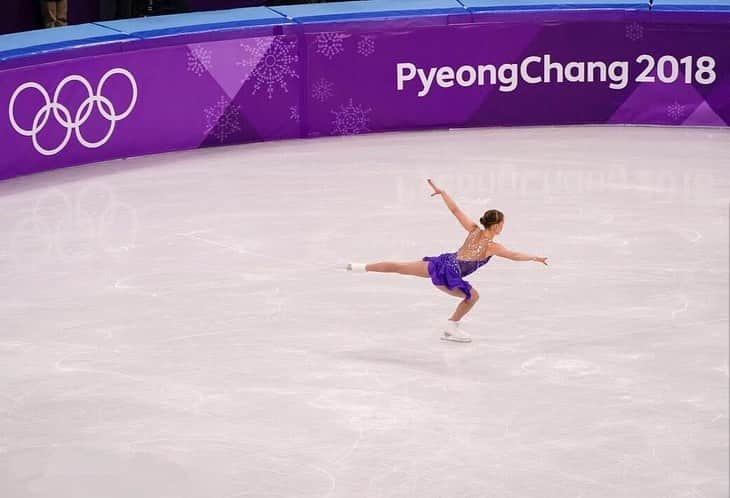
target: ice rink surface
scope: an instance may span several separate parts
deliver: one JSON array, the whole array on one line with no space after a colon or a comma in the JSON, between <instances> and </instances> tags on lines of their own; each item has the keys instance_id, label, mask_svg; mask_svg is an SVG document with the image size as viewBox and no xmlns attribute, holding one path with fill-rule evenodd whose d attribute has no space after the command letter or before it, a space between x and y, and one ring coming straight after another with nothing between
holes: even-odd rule
<instances>
[{"instance_id":1,"label":"ice rink surface","mask_svg":"<svg viewBox=\"0 0 730 498\"><path fill-rule=\"evenodd\" d=\"M463 130L391 134L245 145L137 158L56 171L0 182L0 496L4 498L189 498L282 497L719 498L728 496L728 221L730 194L730 134L729 130L578 127ZM339 269L345 262L409 261L458 249L466 233L425 182L431 176L475 220L488 208L502 209L507 219L499 242L512 249L549 257L550 266L495 258L468 278L482 297L463 322L475 341L468 345L439 341L439 327L459 301L435 289L428 279L390 274L352 274Z\"/></svg>"}]
</instances>

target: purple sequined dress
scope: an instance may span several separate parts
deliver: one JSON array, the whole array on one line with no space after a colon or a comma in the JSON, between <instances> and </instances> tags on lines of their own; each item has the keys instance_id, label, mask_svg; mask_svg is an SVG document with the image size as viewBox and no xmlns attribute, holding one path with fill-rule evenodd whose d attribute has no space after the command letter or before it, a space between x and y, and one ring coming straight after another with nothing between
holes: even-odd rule
<instances>
[{"instance_id":1,"label":"purple sequined dress","mask_svg":"<svg viewBox=\"0 0 730 498\"><path fill-rule=\"evenodd\" d=\"M463 278L488 262L491 256L481 260L461 260L457 259L457 253L445 253L435 257L425 257L421 259L428 262L428 272L434 285L444 285L450 290L456 288L462 290L466 296L467 300L471 298L471 284L465 280Z\"/></svg>"}]
</instances>

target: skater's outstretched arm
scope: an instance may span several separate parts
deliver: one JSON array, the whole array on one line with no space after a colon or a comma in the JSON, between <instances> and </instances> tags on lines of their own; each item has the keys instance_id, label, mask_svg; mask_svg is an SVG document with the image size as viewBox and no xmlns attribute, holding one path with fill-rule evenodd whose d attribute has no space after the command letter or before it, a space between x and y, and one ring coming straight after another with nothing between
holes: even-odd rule
<instances>
[{"instance_id":1,"label":"skater's outstretched arm","mask_svg":"<svg viewBox=\"0 0 730 498\"><path fill-rule=\"evenodd\" d=\"M446 205L455 216L464 228L466 230L470 232L479 226L462 211L445 191L439 188L433 183L431 179L427 179L429 185L433 188L434 192L431 196L441 195Z\"/></svg>"},{"instance_id":2,"label":"skater's outstretched arm","mask_svg":"<svg viewBox=\"0 0 730 498\"><path fill-rule=\"evenodd\" d=\"M547 257L540 257L522 253L515 251L510 250L498 243L492 242L489 247L493 250L495 255L509 259L515 261L534 261L544 263L542 264L547 265Z\"/></svg>"}]
</instances>

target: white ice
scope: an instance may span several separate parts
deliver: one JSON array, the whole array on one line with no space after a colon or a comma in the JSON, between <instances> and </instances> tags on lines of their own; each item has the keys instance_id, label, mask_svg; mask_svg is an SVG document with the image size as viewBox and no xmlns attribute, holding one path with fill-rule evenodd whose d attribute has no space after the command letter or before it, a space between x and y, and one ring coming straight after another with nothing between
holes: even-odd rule
<instances>
[{"instance_id":1,"label":"white ice","mask_svg":"<svg viewBox=\"0 0 730 498\"><path fill-rule=\"evenodd\" d=\"M390 134L246 145L153 156L66 169L0 183L0 498L156 498L313 497L726 498L728 489L728 229L730 190L730 134L729 130L608 127L466 130ZM430 176L476 219L489 207L506 213L505 229L498 241L511 249L548 256L550 266L495 258L468 278L482 296L463 324L475 339L470 345L439 341L439 327L459 301L435 289L428 279L390 274L351 274L340 269L346 262L407 261L458 249L466 233L425 183Z\"/></svg>"}]
</instances>

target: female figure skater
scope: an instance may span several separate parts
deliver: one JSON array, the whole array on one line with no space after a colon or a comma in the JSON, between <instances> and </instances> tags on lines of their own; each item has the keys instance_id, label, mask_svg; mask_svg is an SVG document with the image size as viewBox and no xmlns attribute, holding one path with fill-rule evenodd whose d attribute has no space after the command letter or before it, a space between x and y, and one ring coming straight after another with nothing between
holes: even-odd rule
<instances>
[{"instance_id":1,"label":"female figure skater","mask_svg":"<svg viewBox=\"0 0 730 498\"><path fill-rule=\"evenodd\" d=\"M463 278L485 264L495 255L516 261L535 261L547 265L546 258L512 251L493 241L495 237L501 233L504 225L504 214L496 209L486 211L480 220L483 230L464 213L460 209L445 191L439 188L429 179L428 182L434 191L432 196L440 195L449 209L468 233L464 242L457 252L445 253L435 257L424 257L421 261L405 262L380 262L368 264L349 263L345 269L356 272L376 272L395 273L430 278L434 285L444 292L462 299L445 325L442 339L459 342L471 342L471 337L460 326L460 319L473 308L479 298L479 293Z\"/></svg>"}]
</instances>

